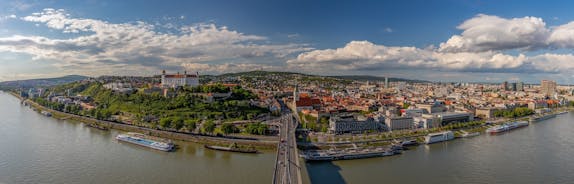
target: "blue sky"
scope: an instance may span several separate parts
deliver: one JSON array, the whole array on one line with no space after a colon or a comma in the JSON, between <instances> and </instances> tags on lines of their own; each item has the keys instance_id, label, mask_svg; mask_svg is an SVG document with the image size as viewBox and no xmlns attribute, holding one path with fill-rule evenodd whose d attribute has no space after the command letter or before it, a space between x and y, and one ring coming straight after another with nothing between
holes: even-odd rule
<instances>
[{"instance_id":1,"label":"blue sky","mask_svg":"<svg viewBox=\"0 0 574 184\"><path fill-rule=\"evenodd\" d=\"M245 71L257 69L283 71L294 71L330 75L383 75L408 78L447 81L476 81L499 82L504 80L534 82L544 78L554 79L564 83L573 83L574 57L571 53L574 46L574 22L574 16L569 8L574 2L566 1L479 1L475 0L395 1L317 1L293 0L289 1L267 0L226 1L222 0L199 1L25 1L0 0L0 80L59 76L69 74L96 75L150 75L165 69L169 71L190 70L208 74Z\"/></svg>"}]
</instances>

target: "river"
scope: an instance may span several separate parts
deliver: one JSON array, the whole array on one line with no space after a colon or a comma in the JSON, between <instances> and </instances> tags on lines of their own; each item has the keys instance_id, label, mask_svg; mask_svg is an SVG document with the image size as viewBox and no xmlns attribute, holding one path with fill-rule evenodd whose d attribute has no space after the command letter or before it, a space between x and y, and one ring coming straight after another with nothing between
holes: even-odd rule
<instances>
[{"instance_id":1,"label":"river","mask_svg":"<svg viewBox=\"0 0 574 184\"><path fill-rule=\"evenodd\" d=\"M346 161L340 161L317 163L307 163L311 181L316 184L356 183L360 184L377 183L404 183L408 184L429 183L483 183L487 184L496 183L530 183L534 184L549 183L574 183L574 136L574 113L567 114L559 115L555 118L531 124L527 127L518 129L499 135L484 135L428 145L422 145L407 151L400 155L388 157Z\"/></svg>"},{"instance_id":2,"label":"river","mask_svg":"<svg viewBox=\"0 0 574 184\"><path fill-rule=\"evenodd\" d=\"M182 148L175 152L167 153L115 141L114 137L119 131L103 131L86 127L80 123L49 118L20 105L18 100L7 93L0 92L0 183L206 183L271 183L275 157L274 151L254 155L213 151L204 149L200 144L177 142ZM429 145L421 145L396 156L356 160L306 163L306 169L313 184L356 183L360 184L377 183L570 183L574 180L574 113L569 113L500 135L485 135Z\"/></svg>"},{"instance_id":3,"label":"river","mask_svg":"<svg viewBox=\"0 0 574 184\"><path fill-rule=\"evenodd\" d=\"M18 99L5 92L0 92L0 183L150 183L270 183L272 179L275 157L275 152L271 151L260 154L247 154L223 152L204 149L202 145L192 143L176 142L181 148L175 152L166 153L126 143L121 143L113 139L120 131L103 131L87 127L80 123L46 117L20 104Z\"/></svg>"}]
</instances>

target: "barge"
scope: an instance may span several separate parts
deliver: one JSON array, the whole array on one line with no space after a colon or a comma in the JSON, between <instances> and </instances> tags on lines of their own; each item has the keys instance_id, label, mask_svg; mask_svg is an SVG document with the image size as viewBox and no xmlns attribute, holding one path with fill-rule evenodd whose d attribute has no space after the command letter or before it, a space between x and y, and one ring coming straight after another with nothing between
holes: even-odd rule
<instances>
[{"instance_id":1,"label":"barge","mask_svg":"<svg viewBox=\"0 0 574 184\"><path fill-rule=\"evenodd\" d=\"M246 153L257 153L259 152L255 149L251 148L240 148L235 145L237 144L233 144L232 146L227 147L211 145L204 145L205 148L214 150L223 151L233 152Z\"/></svg>"}]
</instances>

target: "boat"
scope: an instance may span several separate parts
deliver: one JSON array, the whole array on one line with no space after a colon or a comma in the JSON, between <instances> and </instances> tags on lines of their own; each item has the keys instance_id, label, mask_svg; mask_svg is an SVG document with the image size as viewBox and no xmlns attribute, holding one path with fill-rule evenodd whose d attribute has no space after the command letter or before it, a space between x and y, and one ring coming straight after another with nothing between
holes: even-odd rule
<instances>
[{"instance_id":1,"label":"boat","mask_svg":"<svg viewBox=\"0 0 574 184\"><path fill-rule=\"evenodd\" d=\"M568 111L564 111L557 113L557 115L560 115L568 113Z\"/></svg>"},{"instance_id":2,"label":"boat","mask_svg":"<svg viewBox=\"0 0 574 184\"><path fill-rule=\"evenodd\" d=\"M446 141L454 139L454 133L451 131L443 131L445 132L432 133L425 136L425 143L427 144L431 144L433 143Z\"/></svg>"},{"instance_id":3,"label":"boat","mask_svg":"<svg viewBox=\"0 0 574 184\"><path fill-rule=\"evenodd\" d=\"M130 132L129 133L116 135L117 140L126 142L146 147L162 151L166 151L167 152L172 151L175 147L175 146L171 141L165 142L154 140L150 137L142 134Z\"/></svg>"},{"instance_id":4,"label":"boat","mask_svg":"<svg viewBox=\"0 0 574 184\"><path fill-rule=\"evenodd\" d=\"M99 125L95 123L87 123L89 124L85 124L85 126L98 129L100 130L104 130L105 131L109 130L109 127L103 126L104 125ZM63 117L62 119L64 119Z\"/></svg>"},{"instance_id":5,"label":"boat","mask_svg":"<svg viewBox=\"0 0 574 184\"><path fill-rule=\"evenodd\" d=\"M547 115L543 115L531 117L529 119L530 122L536 122L540 121L545 120L556 117L556 114L545 114Z\"/></svg>"},{"instance_id":6,"label":"boat","mask_svg":"<svg viewBox=\"0 0 574 184\"><path fill-rule=\"evenodd\" d=\"M461 134L461 137L465 138L472 137L480 135L480 133L478 132L471 133L465 132Z\"/></svg>"},{"instance_id":7,"label":"boat","mask_svg":"<svg viewBox=\"0 0 574 184\"><path fill-rule=\"evenodd\" d=\"M234 143L228 147L219 146L211 145L204 145L205 148L214 150L225 151L233 152L246 153L257 153L259 152L255 149L251 148L241 148L239 147Z\"/></svg>"},{"instance_id":8,"label":"boat","mask_svg":"<svg viewBox=\"0 0 574 184\"><path fill-rule=\"evenodd\" d=\"M41 115L42 114L48 117L51 117L53 115L49 112L45 111L41 111Z\"/></svg>"},{"instance_id":9,"label":"boat","mask_svg":"<svg viewBox=\"0 0 574 184\"><path fill-rule=\"evenodd\" d=\"M411 139L413 140L407 140L400 142L400 146L403 147L411 146L415 146L419 144L415 139Z\"/></svg>"},{"instance_id":10,"label":"boat","mask_svg":"<svg viewBox=\"0 0 574 184\"><path fill-rule=\"evenodd\" d=\"M505 124L498 125L491 127L486 130L486 133L494 134L503 132L518 128L528 126L529 124L528 122L524 121L516 121L518 122L503 123Z\"/></svg>"},{"instance_id":11,"label":"boat","mask_svg":"<svg viewBox=\"0 0 574 184\"><path fill-rule=\"evenodd\" d=\"M307 151L301 156L307 161L324 161L345 160L360 159L378 157L390 156L400 154L401 150L395 146L388 148L350 148L342 150L336 150L332 149L328 150L315 150Z\"/></svg>"}]
</instances>

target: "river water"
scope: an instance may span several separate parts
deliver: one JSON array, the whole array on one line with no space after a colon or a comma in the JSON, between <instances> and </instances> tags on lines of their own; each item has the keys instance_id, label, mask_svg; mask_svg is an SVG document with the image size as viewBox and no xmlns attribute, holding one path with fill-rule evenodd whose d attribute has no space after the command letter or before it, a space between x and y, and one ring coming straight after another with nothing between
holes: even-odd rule
<instances>
[{"instance_id":1,"label":"river water","mask_svg":"<svg viewBox=\"0 0 574 184\"><path fill-rule=\"evenodd\" d=\"M182 148L175 152L166 153L116 141L114 137L119 131L102 131L84 126L80 123L58 120L43 116L21 105L17 99L6 93L0 92L0 183L239 183L254 184L271 182L272 178L275 156L273 151L255 155L212 151L204 149L200 144L177 142ZM312 183L326 184L349 183L367 184L372 183L562 183L574 183L574 113L569 113L500 135L493 136L485 135L429 145L421 145L396 156L344 161L306 163L306 169Z\"/></svg>"},{"instance_id":2,"label":"river water","mask_svg":"<svg viewBox=\"0 0 574 184\"><path fill-rule=\"evenodd\" d=\"M0 183L173 183L270 183L272 179L275 157L274 151L254 155L206 150L200 144L176 142L181 148L175 152L167 153L117 141L113 138L120 132L116 131L103 131L83 126L81 123L58 120L44 116L25 107L20 105L18 99L5 92L0 92Z\"/></svg>"},{"instance_id":3,"label":"river water","mask_svg":"<svg viewBox=\"0 0 574 184\"><path fill-rule=\"evenodd\" d=\"M422 145L407 151L397 156L347 161L339 161L307 164L311 181L318 184L355 183L361 184L374 183L479 183L491 184L498 183L530 183L534 184L551 183L574 183L574 113L559 115L555 118L532 124L528 127L517 129L501 135L484 135L428 145Z\"/></svg>"}]
</instances>

